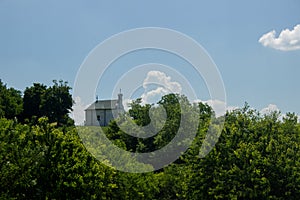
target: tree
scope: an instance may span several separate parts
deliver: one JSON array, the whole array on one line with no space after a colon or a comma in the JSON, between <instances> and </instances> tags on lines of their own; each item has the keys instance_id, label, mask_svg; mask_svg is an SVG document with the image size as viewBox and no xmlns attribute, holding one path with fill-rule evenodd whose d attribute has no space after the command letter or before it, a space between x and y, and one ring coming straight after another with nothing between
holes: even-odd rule
<instances>
[{"instance_id":1,"label":"tree","mask_svg":"<svg viewBox=\"0 0 300 200\"><path fill-rule=\"evenodd\" d=\"M34 83L33 86L29 87L26 88L24 92L23 101L23 118L25 119L29 119L33 118L37 119L43 116L44 114L41 107L43 99L45 96L45 95L47 88L45 85L38 83Z\"/></svg>"},{"instance_id":2,"label":"tree","mask_svg":"<svg viewBox=\"0 0 300 200\"><path fill-rule=\"evenodd\" d=\"M36 125L23 125L12 120L0 119L0 181L1 185L0 190L0 199L102 199L108 199L113 196L112 192L116 186L114 182L115 171L112 169L100 163L87 152L76 132L76 128L70 128L70 130L63 132L49 123L47 118L40 118Z\"/></svg>"},{"instance_id":3,"label":"tree","mask_svg":"<svg viewBox=\"0 0 300 200\"><path fill-rule=\"evenodd\" d=\"M20 115L22 111L22 101L21 92L13 88L7 88L7 86L0 80L0 117L4 117L8 119L19 118Z\"/></svg>"},{"instance_id":4,"label":"tree","mask_svg":"<svg viewBox=\"0 0 300 200\"><path fill-rule=\"evenodd\" d=\"M70 93L71 88L72 87L68 86L68 82L63 82L61 79L58 83L55 79L53 82L55 84L47 89L43 97L41 104L41 109L43 114L48 117L50 122L57 122L58 127L59 126L65 124L66 124L71 120L68 116L68 114L72 111L73 101L72 96Z\"/></svg>"},{"instance_id":5,"label":"tree","mask_svg":"<svg viewBox=\"0 0 300 200\"><path fill-rule=\"evenodd\" d=\"M135 121L136 124L140 126L144 126L150 123L149 111L151 107L151 104L141 105L142 101L141 98L139 98L130 103L130 107L129 114Z\"/></svg>"},{"instance_id":6,"label":"tree","mask_svg":"<svg viewBox=\"0 0 300 200\"><path fill-rule=\"evenodd\" d=\"M35 83L30 87L25 89L24 93L23 104L24 106L23 119L27 119L31 120L35 124L37 123L37 119L44 116L48 117L49 122L57 122L57 126L68 125L73 125L74 123L72 119L68 115L72 109L73 103L72 96L70 93L71 88L68 83L61 80L58 83L55 79L52 86L48 87L44 85L39 83Z\"/></svg>"},{"instance_id":7,"label":"tree","mask_svg":"<svg viewBox=\"0 0 300 200\"><path fill-rule=\"evenodd\" d=\"M279 119L279 113L275 112L268 115L261 116L257 111L251 109L246 105L244 108L236 110L226 114L226 119L221 137L215 147L205 158L199 159L193 165L195 172L189 180L188 187L189 199L299 199L300 194L299 191L300 172L299 163L300 159L299 154L299 126L297 126L295 115L287 115L283 123Z\"/></svg>"}]
</instances>

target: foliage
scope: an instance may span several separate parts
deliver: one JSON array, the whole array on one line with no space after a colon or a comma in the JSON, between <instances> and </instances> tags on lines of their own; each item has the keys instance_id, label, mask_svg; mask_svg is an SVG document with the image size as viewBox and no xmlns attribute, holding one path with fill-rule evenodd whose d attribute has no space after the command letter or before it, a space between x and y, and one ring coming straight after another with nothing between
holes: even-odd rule
<instances>
[{"instance_id":1,"label":"foliage","mask_svg":"<svg viewBox=\"0 0 300 200\"><path fill-rule=\"evenodd\" d=\"M300 168L299 145L300 139L299 124L296 123L294 115L289 117L282 122L278 120L278 113L262 116L257 112L248 108L242 108L226 114L226 122L221 136L216 146L210 154L204 158L193 164L196 170L189 182L189 198L194 199L294 199L298 199L300 195L299 191L300 179Z\"/></svg>"},{"instance_id":2,"label":"foliage","mask_svg":"<svg viewBox=\"0 0 300 200\"><path fill-rule=\"evenodd\" d=\"M129 115L134 119L136 124L140 126L144 126L150 123L149 111L151 106L152 105L147 104L143 106L142 104L141 106L142 100L143 99L139 98L130 103L131 110L130 108L129 113Z\"/></svg>"},{"instance_id":3,"label":"foliage","mask_svg":"<svg viewBox=\"0 0 300 200\"><path fill-rule=\"evenodd\" d=\"M26 88L24 92L23 101L23 118L25 119L29 119L33 118L37 119L45 115L42 111L41 107L43 99L45 95L47 88L48 87L44 85L39 83L34 83L33 86L29 87Z\"/></svg>"},{"instance_id":4,"label":"foliage","mask_svg":"<svg viewBox=\"0 0 300 200\"><path fill-rule=\"evenodd\" d=\"M223 116L217 118L211 107L202 103L190 104L186 97L175 94L166 95L155 105L143 105L139 99L132 103L130 111L111 122L107 128L103 129L105 135L99 134L99 127L71 127L67 115L73 103L69 92L70 88L65 82L54 82L54 86L48 87L37 83L25 90L23 100L20 92L12 88L7 88L0 80L0 199L300 199L300 126L296 113L286 113L282 119L277 111L264 116L246 104L243 108L228 112ZM189 144L190 148L172 164L158 171L146 173L132 173L120 172L115 169L115 165L123 165L125 170L132 169L146 169L150 171L154 166L146 165L136 158L131 158L131 152L150 152L162 148L180 133L183 137L196 130L194 141L182 140L172 145L179 148L183 144ZM138 138L127 134L127 130L140 136L146 133L152 133L152 137ZM202 150L210 147L213 143L217 142L208 155L204 156ZM107 140L122 148L121 149L109 147ZM217 141L216 134L219 130L223 131ZM22 117L31 121L25 120L21 123L16 120ZM119 153L128 150L127 154ZM212 133L210 137L206 137L208 133ZM24 111L22 116L22 107Z\"/></svg>"},{"instance_id":5,"label":"foliage","mask_svg":"<svg viewBox=\"0 0 300 200\"><path fill-rule=\"evenodd\" d=\"M22 101L21 92L13 88L7 88L7 86L0 80L0 118L3 117L7 118L8 119L13 119L17 117L21 114L22 110Z\"/></svg>"},{"instance_id":6,"label":"foliage","mask_svg":"<svg viewBox=\"0 0 300 200\"><path fill-rule=\"evenodd\" d=\"M215 118L214 114L211 108L204 104L198 103L200 121L197 134L195 139L187 152L178 160L173 164L155 173L159 181L159 192L156 197L160 199L299 199L300 195L300 150L299 146L300 142L300 127L297 117L294 113L287 113L283 119L279 120L280 113L275 112L268 115L262 115L245 104L245 107L226 113L226 120L220 138L216 145L206 157L202 158L199 157L199 149L210 126L212 126L212 130L219 129L219 122L222 118ZM179 118L176 117L178 112L183 113L176 106L176 102L171 96L167 96L160 102L164 104L167 111L171 116L168 120L176 122ZM155 136L154 145L158 137L162 138L162 134L167 127L166 133L171 134L175 123L165 127ZM111 123L108 134L113 133L115 130L121 134L115 123ZM162 146L173 137L169 134L168 137L161 140L163 142ZM187 104L184 110L193 109L192 105ZM144 142L143 147L151 146L151 144ZM177 96L176 99L180 101L185 100ZM142 106L135 106L135 108L141 109ZM125 141L126 148L129 142ZM117 139L123 141L121 136ZM140 119L135 116L134 119Z\"/></svg>"},{"instance_id":7,"label":"foliage","mask_svg":"<svg viewBox=\"0 0 300 200\"><path fill-rule=\"evenodd\" d=\"M41 109L43 113L44 111L44 115L48 117L50 122L57 122L58 126L62 124L67 124L69 119L68 115L71 110L72 112L72 107L73 103L72 96L69 91L72 87L69 87L67 82L63 82L61 79L58 83L55 79L53 82L55 84L46 90L41 103Z\"/></svg>"},{"instance_id":8,"label":"foliage","mask_svg":"<svg viewBox=\"0 0 300 200\"><path fill-rule=\"evenodd\" d=\"M34 126L22 125L9 120L3 119L0 120L0 139L1 143L0 154L1 165L0 163L1 174L0 178L2 198L33 199L92 199L98 196L103 198L111 196L114 185L112 181L115 172L109 168L97 162L85 149L81 143L74 128L67 132L63 132L49 124L47 118L40 118L38 124Z\"/></svg>"},{"instance_id":9,"label":"foliage","mask_svg":"<svg viewBox=\"0 0 300 200\"><path fill-rule=\"evenodd\" d=\"M73 125L74 123L73 121L68 115L72 109L73 101L70 92L71 87L68 86L68 83L61 80L58 83L55 79L53 82L53 86L49 87L38 83L34 83L32 87L27 87L24 92L23 102L23 106L24 110L22 114L23 120L30 120L33 124L37 124L37 119L44 116L48 117L49 122L56 122L58 126L69 125Z\"/></svg>"}]
</instances>

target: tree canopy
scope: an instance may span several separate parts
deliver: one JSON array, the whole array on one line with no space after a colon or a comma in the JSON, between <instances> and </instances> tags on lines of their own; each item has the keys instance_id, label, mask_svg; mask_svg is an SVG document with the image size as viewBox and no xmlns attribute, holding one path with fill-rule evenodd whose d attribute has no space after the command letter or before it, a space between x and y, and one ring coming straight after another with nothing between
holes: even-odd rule
<instances>
[{"instance_id":1,"label":"tree canopy","mask_svg":"<svg viewBox=\"0 0 300 200\"><path fill-rule=\"evenodd\" d=\"M52 86L48 87L45 85L38 83L34 83L32 87L27 87L24 92L23 101L23 111L22 116L23 120L28 120L36 124L38 118L43 117L47 117L50 122L56 122L58 126L67 125L72 125L74 122L68 115L72 109L73 103L72 96L70 93L71 88L68 83L61 80L59 81L54 80Z\"/></svg>"},{"instance_id":2,"label":"tree canopy","mask_svg":"<svg viewBox=\"0 0 300 200\"><path fill-rule=\"evenodd\" d=\"M231 111L220 117L216 117L212 108L203 103L191 104L185 96L174 94L165 95L156 105L145 105L138 99L131 104L130 110L111 122L108 127L103 129L107 137L116 145L130 152L151 152L165 146L173 139L180 129L178 124L185 120L183 134L191 132L195 126L196 134L188 149L173 163L159 170L146 173L129 173L117 171L111 161L100 152L110 152L115 159L130 168L148 167L153 169L153 165L143 166L137 158L132 166L132 159L121 155L116 151L107 149L97 132L86 132L87 138L80 138L77 129L73 126L69 126L64 119L71 108L73 102L69 93L70 88L65 82L56 82L50 87L37 83L25 90L23 97L19 91L0 83L0 199L300 199L300 126L297 115L293 113L287 113L281 118L279 112L274 112L264 115L253 109L247 104L242 108ZM204 140L208 130L213 132L219 130L221 134L216 144L206 156L201 156L201 147L212 144ZM149 138L139 138L126 134L122 127L127 128L140 134L144 131L158 131ZM97 145L93 146L83 145L83 140ZM179 146L188 141L181 141L173 145ZM26 120L20 122L22 114ZM221 126L221 121L225 118L225 123ZM155 130L152 126L161 127ZM165 111L165 115L161 111L162 107ZM148 129L140 129L149 125ZM89 130L87 126L81 129ZM102 155L103 160L99 161Z\"/></svg>"},{"instance_id":3,"label":"tree canopy","mask_svg":"<svg viewBox=\"0 0 300 200\"><path fill-rule=\"evenodd\" d=\"M22 102L21 92L13 88L7 88L7 86L0 80L0 117L4 117L8 119L12 119L18 117L19 117L22 112L23 107Z\"/></svg>"}]
</instances>

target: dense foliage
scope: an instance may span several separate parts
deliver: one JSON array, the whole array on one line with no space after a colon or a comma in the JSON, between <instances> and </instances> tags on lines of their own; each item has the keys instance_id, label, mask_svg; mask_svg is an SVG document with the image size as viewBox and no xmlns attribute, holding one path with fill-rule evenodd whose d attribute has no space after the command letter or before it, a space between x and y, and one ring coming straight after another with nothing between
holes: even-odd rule
<instances>
[{"instance_id":1,"label":"dense foliage","mask_svg":"<svg viewBox=\"0 0 300 200\"><path fill-rule=\"evenodd\" d=\"M35 123L38 118L46 116L50 122L56 122L58 126L67 125L72 125L73 121L69 117L68 115L72 109L73 103L72 96L70 93L71 88L68 83L61 80L58 83L55 79L53 82L53 86L47 87L43 84L35 83L31 87L27 87L24 92L23 102L23 106L24 110L22 115L23 119L28 119Z\"/></svg>"},{"instance_id":2,"label":"dense foliage","mask_svg":"<svg viewBox=\"0 0 300 200\"><path fill-rule=\"evenodd\" d=\"M131 110L119 119L113 121L104 129L106 136L118 146L130 152L148 152L163 147L172 139L178 130L178 124L183 116L191 123L198 121L196 136L189 148L176 162L158 171L137 174L121 172L107 165L113 165L108 158L103 157L107 166L102 163L86 150L75 127L57 126L59 119L63 114L59 113L43 117L42 103L62 93L66 93L67 89L61 91L56 88L51 92L46 93L47 87L40 84L27 88L22 101L21 94L13 89L9 89L1 81L0 112L0 199L300 199L300 126L297 117L294 113L287 113L282 119L276 111L265 116L252 109L246 104L243 108L228 112L223 117L215 118L212 108L205 104L190 104L186 97L172 94L164 96L157 106L142 105L140 100L134 101L131 106ZM138 125L148 126L152 121L162 128L157 134L149 138L137 138L128 135L121 129L119 125L137 130L136 127L123 120L128 116ZM215 146L209 154L203 157L199 153L206 134L212 123L214 131L222 127L222 133ZM37 116L35 123L24 123L17 120L22 112L22 103L27 116ZM35 111L29 111L26 104L25 98L34 100ZM100 144L93 150L99 152L106 151L105 146ZM166 120L160 113L159 109L163 107L166 111ZM197 111L197 121L194 115L188 115L188 111ZM90 141L97 142L96 135L90 135ZM112 156L119 157L120 161L127 160L116 153ZM57 83L49 88L65 86ZM224 127L219 124L225 116ZM153 116L147 116L150 109ZM188 126L184 131L189 132ZM140 167L138 165L128 167ZM7 105L11 106L8 110Z\"/></svg>"},{"instance_id":3,"label":"dense foliage","mask_svg":"<svg viewBox=\"0 0 300 200\"><path fill-rule=\"evenodd\" d=\"M13 88L7 88L7 86L0 80L0 117L4 117L10 119L12 119L19 116L22 112L22 101L21 92Z\"/></svg>"},{"instance_id":4,"label":"dense foliage","mask_svg":"<svg viewBox=\"0 0 300 200\"><path fill-rule=\"evenodd\" d=\"M7 88L2 82L0 78L0 117L4 117L8 119L16 119L25 123L36 124L39 117L47 117L49 120L49 122L56 122L58 126L69 126L74 124L74 121L68 115L72 109L73 103L72 96L70 93L71 88L68 83L61 80L59 81L53 80L53 85L49 87L39 83L34 83L32 87L27 87L24 92L23 97L21 92L13 88Z\"/></svg>"}]
</instances>

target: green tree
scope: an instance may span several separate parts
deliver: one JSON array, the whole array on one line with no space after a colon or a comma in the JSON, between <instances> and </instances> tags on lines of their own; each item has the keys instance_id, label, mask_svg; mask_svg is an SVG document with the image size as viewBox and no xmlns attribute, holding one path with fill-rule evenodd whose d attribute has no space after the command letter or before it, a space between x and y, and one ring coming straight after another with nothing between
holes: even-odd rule
<instances>
[{"instance_id":1,"label":"green tree","mask_svg":"<svg viewBox=\"0 0 300 200\"><path fill-rule=\"evenodd\" d=\"M28 119L35 118L36 120L41 117L45 115L46 114L42 112L42 102L45 96L45 95L47 88L45 85L38 83L34 83L33 86L29 87L26 88L24 92L23 101L23 117L24 119Z\"/></svg>"},{"instance_id":2,"label":"green tree","mask_svg":"<svg viewBox=\"0 0 300 200\"><path fill-rule=\"evenodd\" d=\"M13 88L7 88L7 86L0 80L0 117L4 117L8 119L19 118L22 111L22 99L21 92Z\"/></svg>"},{"instance_id":3,"label":"green tree","mask_svg":"<svg viewBox=\"0 0 300 200\"><path fill-rule=\"evenodd\" d=\"M283 120L283 124L279 119L279 113L273 113L262 116L256 111L251 109L246 105L245 107L226 114L226 120L222 134L214 149L204 158L198 160L193 166L195 172L189 180L189 199L290 199L298 199L300 195L299 192L299 144L299 130L294 116L289 115Z\"/></svg>"},{"instance_id":4,"label":"green tree","mask_svg":"<svg viewBox=\"0 0 300 200\"><path fill-rule=\"evenodd\" d=\"M67 82L63 82L62 80L58 81L54 80L52 86L48 87L42 84L38 83L34 83L32 87L27 87L24 92L23 102L23 106L24 110L22 116L24 120L27 119L31 121L35 124L37 123L37 119L44 116L48 117L50 122L56 122L58 126L69 125L73 125L74 123L72 119L68 115L72 109L73 103L72 96L70 93L71 88Z\"/></svg>"},{"instance_id":5,"label":"green tree","mask_svg":"<svg viewBox=\"0 0 300 200\"><path fill-rule=\"evenodd\" d=\"M23 125L11 120L4 119L0 119L0 180L1 184L0 191L0 199L107 199L113 196L112 192L116 186L114 182L115 171L112 169L98 162L88 153L82 144L77 134L76 129L72 128L65 133L48 123L48 118L40 118L37 125Z\"/></svg>"},{"instance_id":6,"label":"green tree","mask_svg":"<svg viewBox=\"0 0 300 200\"><path fill-rule=\"evenodd\" d=\"M129 115L134 119L136 124L140 126L144 126L150 123L149 111L151 107L151 105L150 104L142 105L142 100L143 99L139 98L130 103Z\"/></svg>"},{"instance_id":7,"label":"green tree","mask_svg":"<svg viewBox=\"0 0 300 200\"><path fill-rule=\"evenodd\" d=\"M68 114L72 111L73 101L72 96L70 93L71 88L72 87L68 86L68 83L61 80L58 83L55 79L53 82L53 86L47 88L42 101L41 104L41 109L43 114L48 117L50 122L57 122L57 125L59 126L70 123L70 117L69 119Z\"/></svg>"}]
</instances>

